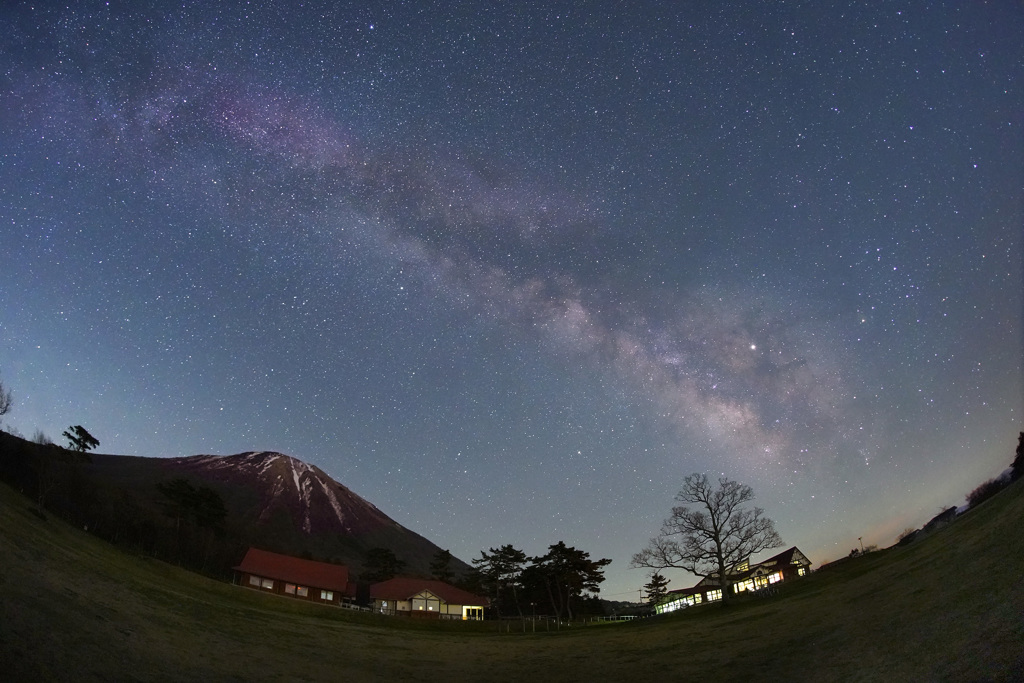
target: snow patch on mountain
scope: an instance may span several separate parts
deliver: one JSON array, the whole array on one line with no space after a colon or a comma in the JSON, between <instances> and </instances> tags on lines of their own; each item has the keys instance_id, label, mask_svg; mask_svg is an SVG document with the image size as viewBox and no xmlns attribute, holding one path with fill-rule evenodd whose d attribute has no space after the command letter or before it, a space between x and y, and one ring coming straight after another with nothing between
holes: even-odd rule
<instances>
[{"instance_id":1,"label":"snow patch on mountain","mask_svg":"<svg viewBox=\"0 0 1024 683\"><path fill-rule=\"evenodd\" d=\"M341 503L338 499L334 491L322 480L318 480L319 483L328 501L335 513L339 521L347 530L348 528L345 524L345 516L342 509Z\"/></svg>"}]
</instances>

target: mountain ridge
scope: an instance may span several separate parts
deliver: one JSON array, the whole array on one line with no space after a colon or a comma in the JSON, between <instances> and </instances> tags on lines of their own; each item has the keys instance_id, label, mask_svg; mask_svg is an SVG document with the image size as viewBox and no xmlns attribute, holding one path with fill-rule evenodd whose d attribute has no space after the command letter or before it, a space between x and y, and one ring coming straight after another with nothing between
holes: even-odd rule
<instances>
[{"instance_id":1,"label":"mountain ridge","mask_svg":"<svg viewBox=\"0 0 1024 683\"><path fill-rule=\"evenodd\" d=\"M247 451L230 455L205 454L164 458L93 453L79 459L61 447L40 445L0 431L0 477L41 501L42 507L111 540L168 559L188 555L203 571L226 575L250 546L290 555L346 564L356 577L363 570L366 553L373 548L386 548L405 564L404 574L430 576L431 561L442 548L394 519L313 464L277 451ZM176 479L184 479L192 486L214 490L224 503L226 515L218 530L181 529L180 512L176 521L168 511L172 506L161 488ZM453 557L450 566L457 577L471 568L465 562Z\"/></svg>"}]
</instances>

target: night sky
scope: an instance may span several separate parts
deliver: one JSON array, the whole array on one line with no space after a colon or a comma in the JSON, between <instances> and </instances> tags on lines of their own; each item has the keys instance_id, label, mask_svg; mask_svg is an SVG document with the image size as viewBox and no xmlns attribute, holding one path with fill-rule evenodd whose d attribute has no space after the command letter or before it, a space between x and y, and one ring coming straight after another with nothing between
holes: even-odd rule
<instances>
[{"instance_id":1,"label":"night sky","mask_svg":"<svg viewBox=\"0 0 1024 683\"><path fill-rule=\"evenodd\" d=\"M1024 222L1024 11L1019 3L641 2L463 3L461 2L4 2L0 17L0 377L16 401L4 424L30 438L38 428L55 440L69 424L84 424L107 452L160 457L275 449L316 465L399 521L465 560L506 542L538 555L558 540L612 560L602 596L635 600L648 574L627 564L661 525L686 474L701 472L749 483L784 539L818 563L846 555L859 541L887 546L1009 465L1024 416L1022 366L1022 226ZM668 572L674 589L690 585L688 574Z\"/></svg>"}]
</instances>

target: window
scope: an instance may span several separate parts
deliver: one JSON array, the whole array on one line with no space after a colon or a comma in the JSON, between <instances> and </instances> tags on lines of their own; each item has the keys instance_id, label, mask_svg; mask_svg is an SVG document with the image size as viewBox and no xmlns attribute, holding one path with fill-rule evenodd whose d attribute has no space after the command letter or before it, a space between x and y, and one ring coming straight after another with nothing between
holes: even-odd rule
<instances>
[{"instance_id":1,"label":"window","mask_svg":"<svg viewBox=\"0 0 1024 683\"><path fill-rule=\"evenodd\" d=\"M261 582L260 577L254 575L250 575L249 580L249 584L253 586L259 587Z\"/></svg>"},{"instance_id":2,"label":"window","mask_svg":"<svg viewBox=\"0 0 1024 683\"><path fill-rule=\"evenodd\" d=\"M770 584L773 584L783 580L783 576L781 571L778 571L771 574L767 577Z\"/></svg>"},{"instance_id":3,"label":"window","mask_svg":"<svg viewBox=\"0 0 1024 683\"><path fill-rule=\"evenodd\" d=\"M264 577L261 581L261 587L265 589L272 590L274 586L273 580Z\"/></svg>"},{"instance_id":4,"label":"window","mask_svg":"<svg viewBox=\"0 0 1024 683\"><path fill-rule=\"evenodd\" d=\"M326 601L333 601L333 591L321 590L320 595L320 599Z\"/></svg>"},{"instance_id":5,"label":"window","mask_svg":"<svg viewBox=\"0 0 1024 683\"><path fill-rule=\"evenodd\" d=\"M747 579L747 580L733 584L733 589L735 593L746 591L750 591L754 590L754 583L752 579Z\"/></svg>"},{"instance_id":6,"label":"window","mask_svg":"<svg viewBox=\"0 0 1024 683\"><path fill-rule=\"evenodd\" d=\"M716 589L712 590L709 590L706 595L708 601L716 601L722 599L722 593L721 589Z\"/></svg>"},{"instance_id":7,"label":"window","mask_svg":"<svg viewBox=\"0 0 1024 683\"><path fill-rule=\"evenodd\" d=\"M286 583L285 588L285 593L289 594L294 595L296 591L296 587L295 585L290 583Z\"/></svg>"},{"instance_id":8,"label":"window","mask_svg":"<svg viewBox=\"0 0 1024 683\"><path fill-rule=\"evenodd\" d=\"M806 568L804 567L799 567L798 570L798 576L804 576L806 572Z\"/></svg>"},{"instance_id":9,"label":"window","mask_svg":"<svg viewBox=\"0 0 1024 683\"><path fill-rule=\"evenodd\" d=\"M308 597L308 587L296 586L296 592L298 596L303 597Z\"/></svg>"}]
</instances>

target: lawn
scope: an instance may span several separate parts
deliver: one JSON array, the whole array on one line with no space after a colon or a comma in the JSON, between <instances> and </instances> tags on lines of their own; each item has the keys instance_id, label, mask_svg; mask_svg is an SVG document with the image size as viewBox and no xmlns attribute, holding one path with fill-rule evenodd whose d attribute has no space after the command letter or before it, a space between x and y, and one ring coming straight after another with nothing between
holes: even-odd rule
<instances>
[{"instance_id":1,"label":"lawn","mask_svg":"<svg viewBox=\"0 0 1024 683\"><path fill-rule=\"evenodd\" d=\"M127 554L48 515L45 521L32 511L32 503L0 484L0 671L4 680L205 680L574 681L749 680L768 675L792 681L873 680L1024 680L1024 535L1018 525L1024 514L1024 482L1017 483L949 526L910 546L878 552L783 585L776 598L750 598L727 607L710 605L656 618L601 626L574 626L555 632L499 633L497 623L433 623L355 613L259 593L221 583L152 560Z\"/></svg>"}]
</instances>

